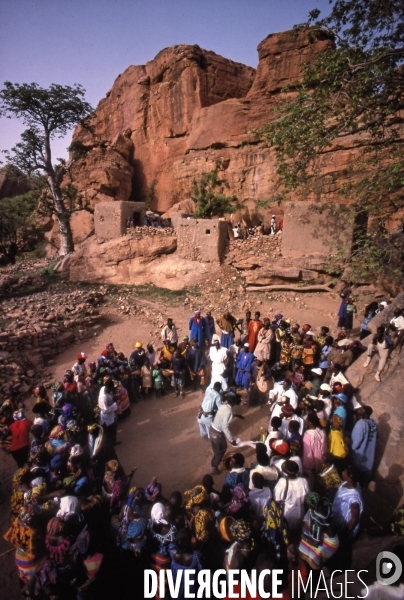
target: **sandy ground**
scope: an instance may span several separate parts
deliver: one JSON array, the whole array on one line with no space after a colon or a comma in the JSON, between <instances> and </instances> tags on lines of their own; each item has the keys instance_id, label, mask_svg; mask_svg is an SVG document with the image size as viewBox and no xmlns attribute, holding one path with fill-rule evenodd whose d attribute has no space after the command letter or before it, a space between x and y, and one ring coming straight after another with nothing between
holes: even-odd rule
<instances>
[{"instance_id":1,"label":"sandy ground","mask_svg":"<svg viewBox=\"0 0 404 600\"><path fill-rule=\"evenodd\" d=\"M123 442L115 448L118 456L126 472L136 466L137 471L133 479L135 485L146 486L154 475L160 480L166 497L176 490L183 492L199 482L205 473L209 472L212 453L209 441L200 437L196 417L202 398L202 392L188 392L184 399L176 398L173 393L158 399L154 395L149 399L133 405L130 417L120 424L118 431L118 441ZM114 315L110 315L108 325L102 327L98 334L88 342L73 346L55 358L55 364L47 369L46 380L61 380L65 370L73 365L77 352L86 351L89 360L94 360L101 352L108 342L113 342L116 349L128 355L133 351L135 342L140 339L143 343L153 341L156 347L162 346L155 328L142 317ZM334 299L327 294L313 294L304 298L311 309L301 310L297 301L291 299L283 303L267 301L262 294L250 294L235 301L234 314L239 318L243 316L245 307L261 311L262 316L271 316L278 311L302 324L308 322L316 330L326 324L334 328L339 303L337 294ZM15 463L9 455L2 453L0 460L0 500L2 504L0 512L0 576L1 596L11 600L18 597L18 582L14 562L14 552L9 552L11 546L2 539L9 523L9 502L11 477L15 469ZM268 409L241 406L235 410L245 416L245 420L235 419L231 426L232 432L243 440L256 439L260 432L260 428L268 426ZM171 316L176 323L181 336L188 333L188 321L193 308L147 303L150 307L162 312L165 317ZM252 451L243 451L248 466L252 458ZM220 489L225 476L216 477L216 487ZM206 312L204 306L198 306L202 311ZM28 409L27 417L33 416Z\"/></svg>"}]
</instances>

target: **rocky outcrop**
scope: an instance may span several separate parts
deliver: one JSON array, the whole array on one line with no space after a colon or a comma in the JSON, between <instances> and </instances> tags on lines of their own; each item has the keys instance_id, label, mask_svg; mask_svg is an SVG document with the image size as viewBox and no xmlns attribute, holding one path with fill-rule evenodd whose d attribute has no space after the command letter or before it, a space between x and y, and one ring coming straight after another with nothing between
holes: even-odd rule
<instances>
[{"instance_id":1,"label":"rocky outcrop","mask_svg":"<svg viewBox=\"0 0 404 600\"><path fill-rule=\"evenodd\" d=\"M363 404L370 405L374 411L372 416L378 424L378 442L376 454L375 475L375 481L369 488L364 491L365 501L377 507L379 519L388 518L402 501L404 489L404 464L403 447L404 425L404 404L401 398L401 391L404 386L404 354L398 350L394 350L381 376L381 383L377 382L374 377L377 369L378 357L374 355L370 364L367 368L362 367L366 356L359 357L347 370L345 374L352 385L358 388L357 397ZM404 304L404 293L400 293L388 308L374 318L370 323L372 331L382 324L387 324L393 316L395 308L402 308ZM366 345L372 340L370 336L363 341Z\"/></svg>"},{"instance_id":2,"label":"rocky outcrop","mask_svg":"<svg viewBox=\"0 0 404 600\"><path fill-rule=\"evenodd\" d=\"M173 290L178 290L188 286L195 285L207 271L209 264L199 263L196 270L194 262L179 257L174 253L177 247L177 240L175 236L159 235L152 236L135 233L131 233L118 239L101 242L93 236L83 243L71 257L70 266L70 280L94 283L121 284L141 285L151 283L157 286Z\"/></svg>"},{"instance_id":3,"label":"rocky outcrop","mask_svg":"<svg viewBox=\"0 0 404 600\"><path fill-rule=\"evenodd\" d=\"M328 38L311 41L307 31L287 32L269 35L259 46L259 64L257 70L224 58L195 46L180 45L165 49L145 65L128 67L117 79L105 98L98 104L92 123L92 132L78 127L73 137L93 149L75 169L76 184L90 202L98 202L101 183L90 175L104 169L99 147L116 147L117 135L133 143L132 150L123 157L133 170L130 200L144 200L151 182L157 180L152 208L164 212L176 203L189 198L193 179L214 168L219 159L232 193L245 205L244 213L247 218L256 211L256 202L271 197L275 167L272 150L257 141L248 131L268 123L274 116L273 108L280 97L280 91L287 84L293 86L299 80L301 63L310 61L333 42ZM124 180L122 190L127 190L127 174L121 173ZM118 199L116 195L108 193L110 199ZM348 161L347 157L339 163L343 166ZM254 142L246 146L244 142Z\"/></svg>"}]
</instances>

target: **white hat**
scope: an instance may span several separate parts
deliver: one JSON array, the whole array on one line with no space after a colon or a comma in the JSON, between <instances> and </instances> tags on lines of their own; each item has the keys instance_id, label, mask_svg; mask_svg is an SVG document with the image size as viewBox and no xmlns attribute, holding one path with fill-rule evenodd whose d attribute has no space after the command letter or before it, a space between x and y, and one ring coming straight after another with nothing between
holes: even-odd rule
<instances>
[{"instance_id":1,"label":"white hat","mask_svg":"<svg viewBox=\"0 0 404 600\"><path fill-rule=\"evenodd\" d=\"M346 338L344 338L338 342L338 346L342 347L349 346L352 342L352 341Z\"/></svg>"},{"instance_id":2,"label":"white hat","mask_svg":"<svg viewBox=\"0 0 404 600\"><path fill-rule=\"evenodd\" d=\"M212 341L213 343L217 341L220 342L220 337L216 334L215 333L212 337Z\"/></svg>"},{"instance_id":3,"label":"white hat","mask_svg":"<svg viewBox=\"0 0 404 600\"><path fill-rule=\"evenodd\" d=\"M250 345L248 345L250 344L246 342L245 344L244 342L244 347L248 347L248 349Z\"/></svg>"},{"instance_id":4,"label":"white hat","mask_svg":"<svg viewBox=\"0 0 404 600\"><path fill-rule=\"evenodd\" d=\"M332 391L332 389L330 385L326 383L323 383L322 385L321 383L320 390L322 390L330 392Z\"/></svg>"},{"instance_id":5,"label":"white hat","mask_svg":"<svg viewBox=\"0 0 404 600\"><path fill-rule=\"evenodd\" d=\"M385 307L389 305L388 304L386 301L382 301L378 304L383 306Z\"/></svg>"},{"instance_id":6,"label":"white hat","mask_svg":"<svg viewBox=\"0 0 404 600\"><path fill-rule=\"evenodd\" d=\"M276 214L275 216L273 213L272 218L276 218Z\"/></svg>"},{"instance_id":7,"label":"white hat","mask_svg":"<svg viewBox=\"0 0 404 600\"><path fill-rule=\"evenodd\" d=\"M310 336L315 337L315 333L312 331L310 330L306 332L306 336Z\"/></svg>"},{"instance_id":8,"label":"white hat","mask_svg":"<svg viewBox=\"0 0 404 600\"><path fill-rule=\"evenodd\" d=\"M320 368L315 368L311 369L311 371L312 372L318 375L322 375L322 369Z\"/></svg>"}]
</instances>

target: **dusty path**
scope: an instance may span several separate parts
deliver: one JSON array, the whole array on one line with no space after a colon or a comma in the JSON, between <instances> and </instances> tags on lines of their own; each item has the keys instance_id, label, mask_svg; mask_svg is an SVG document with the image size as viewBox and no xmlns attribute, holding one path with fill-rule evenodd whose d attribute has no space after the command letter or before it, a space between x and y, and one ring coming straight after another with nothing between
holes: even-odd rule
<instances>
[{"instance_id":1,"label":"dusty path","mask_svg":"<svg viewBox=\"0 0 404 600\"><path fill-rule=\"evenodd\" d=\"M130 470L135 465L138 469L134 479L138 485L145 486L154 474L161 482L165 495L177 490L183 491L197 483L210 468L211 448L207 440L200 437L196 417L202 398L202 392L187 392L184 399L176 398L172 392L161 398L156 398L153 394L149 399L132 405L132 415L118 425L118 440L123 443L116 447L117 454L125 470ZM97 357L108 342L112 341L116 348L128 355L132 352L135 341L147 339L151 327L139 319L113 316L114 323L109 324L101 333L82 348L71 348L57 357L56 363L52 368L52 374L55 379L62 379L64 371L72 366L77 350L83 350L91 357ZM232 426L232 431L246 441L259 435L261 426L268 426L267 409L239 407L237 411L247 416L244 421L236 420ZM175 309L172 316L180 323L180 314L176 315ZM181 327L183 333L187 332L185 327ZM222 481L218 478L219 487Z\"/></svg>"}]
</instances>

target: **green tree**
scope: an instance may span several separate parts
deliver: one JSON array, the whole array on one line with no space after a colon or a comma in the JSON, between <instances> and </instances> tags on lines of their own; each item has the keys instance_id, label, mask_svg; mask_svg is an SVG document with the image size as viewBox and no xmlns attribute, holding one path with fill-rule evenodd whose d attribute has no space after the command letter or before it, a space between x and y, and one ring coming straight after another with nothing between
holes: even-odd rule
<instances>
[{"instance_id":1,"label":"green tree","mask_svg":"<svg viewBox=\"0 0 404 600\"><path fill-rule=\"evenodd\" d=\"M39 237L39 231L33 219L33 214L36 208L38 201L37 195L34 192L30 191L24 194L10 198L4 198L0 200L0 253L9 263L14 264L17 253L20 250L32 249Z\"/></svg>"},{"instance_id":2,"label":"green tree","mask_svg":"<svg viewBox=\"0 0 404 600\"><path fill-rule=\"evenodd\" d=\"M62 137L73 127L79 123L88 126L88 118L92 108L84 99L84 90L79 84L72 87L53 84L47 89L41 88L36 83L20 85L5 81L4 87L0 92L0 116L18 117L28 127L21 136L21 140L10 152L6 152L7 160L29 176L40 173L45 176L51 202L50 208L58 220L61 240L60 255L64 255L74 251L73 239L70 224L70 216L73 211L83 209L78 197L73 198L71 187L67 186L67 191L61 186L64 175L68 173L75 160L83 155L84 147L79 143L75 143L70 146L72 157L68 164L60 158L55 165L52 160L51 141L56 137Z\"/></svg>"},{"instance_id":3,"label":"green tree","mask_svg":"<svg viewBox=\"0 0 404 600\"><path fill-rule=\"evenodd\" d=\"M147 210L151 210L152 203L156 198L156 192L157 180L158 179L154 178L149 185L147 189L146 200L146 208Z\"/></svg>"},{"instance_id":4,"label":"green tree","mask_svg":"<svg viewBox=\"0 0 404 600\"><path fill-rule=\"evenodd\" d=\"M196 204L196 209L194 214L195 218L204 218L221 217L227 214L235 212L238 208L237 199L235 196L227 196L224 192L225 188L229 189L229 185L226 179L220 178L219 174L222 166L221 161L217 161L214 169L209 172L202 172L199 182L195 178L192 183L192 191L191 198Z\"/></svg>"},{"instance_id":5,"label":"green tree","mask_svg":"<svg viewBox=\"0 0 404 600\"><path fill-rule=\"evenodd\" d=\"M369 218L369 226L362 229L349 259L362 275L382 267L397 275L397 262L391 258L397 255L398 232L392 233L392 221L398 229L403 226L404 192L403 118L404 98L404 13L402 0L333 0L331 14L320 20L318 10L311 11L307 22L296 27L305 29L309 38L331 39L329 48L319 55L314 64L303 64L301 84L278 105L276 119L257 134L274 147L277 163L278 202L290 194L315 195L329 184L339 187L339 193L353 203L355 219ZM347 138L357 149L356 159L343 173L337 171L328 175L322 170L327 151L343 146Z\"/></svg>"}]
</instances>

